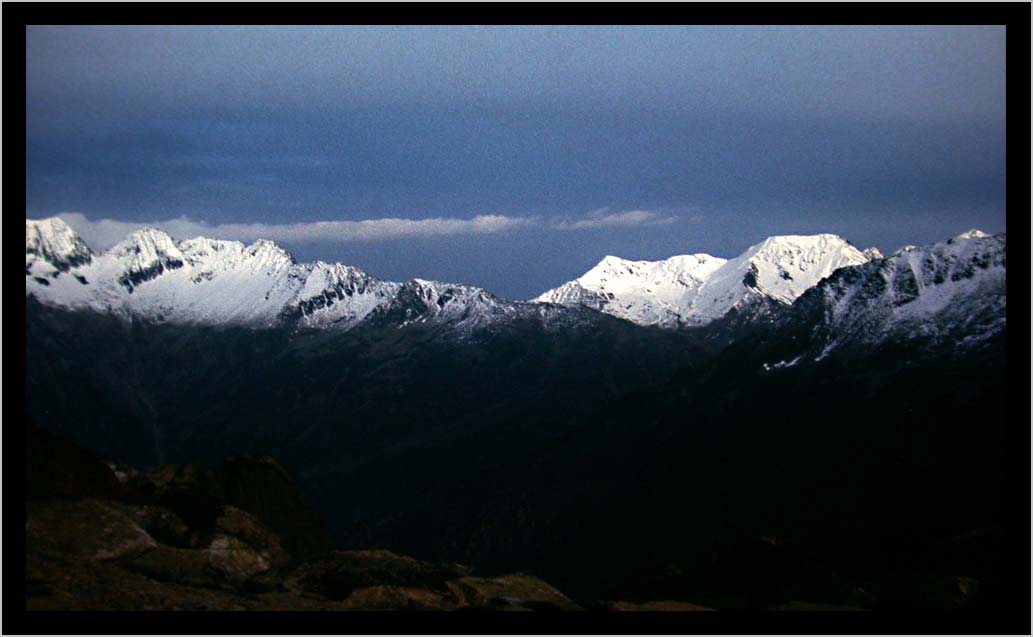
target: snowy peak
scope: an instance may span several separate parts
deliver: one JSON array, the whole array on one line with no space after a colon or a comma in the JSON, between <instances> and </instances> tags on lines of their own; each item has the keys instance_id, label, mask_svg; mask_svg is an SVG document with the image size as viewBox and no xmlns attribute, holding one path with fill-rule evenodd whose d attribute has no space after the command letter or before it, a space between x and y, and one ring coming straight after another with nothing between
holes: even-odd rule
<instances>
[{"instance_id":1,"label":"snowy peak","mask_svg":"<svg viewBox=\"0 0 1033 637\"><path fill-rule=\"evenodd\" d=\"M134 231L105 254L119 263L121 271L118 276L118 283L130 293L140 284L154 279L167 271L182 268L185 262L185 257L172 237L163 231L151 228Z\"/></svg>"},{"instance_id":2,"label":"snowy peak","mask_svg":"<svg viewBox=\"0 0 1033 637\"><path fill-rule=\"evenodd\" d=\"M370 320L380 324L391 324L401 326L415 323L444 322L464 330L479 328L521 314L528 315L532 311L521 303L506 301L498 298L481 288L465 285L426 280L417 278L397 285L392 299L371 313Z\"/></svg>"},{"instance_id":3,"label":"snowy peak","mask_svg":"<svg viewBox=\"0 0 1033 637\"><path fill-rule=\"evenodd\" d=\"M77 234L59 217L41 220L26 220L26 265L29 270L37 260L42 260L57 272L64 272L74 267L91 262L92 252Z\"/></svg>"},{"instance_id":4,"label":"snowy peak","mask_svg":"<svg viewBox=\"0 0 1033 637\"><path fill-rule=\"evenodd\" d=\"M884 272L889 275L892 266L893 282L904 281L902 288L909 291L900 298L903 304L908 302L912 292L916 292L916 299L924 291L943 286L984 278L1004 280L1006 266L1006 234L992 236L976 231L962 234L947 241L922 248L917 248L896 253L884 262Z\"/></svg>"},{"instance_id":5,"label":"snowy peak","mask_svg":"<svg viewBox=\"0 0 1033 637\"><path fill-rule=\"evenodd\" d=\"M297 292L287 305L285 316L298 318L300 323L307 326L319 326L334 325L340 327L351 327L364 319L377 308L389 302L397 292L397 284L379 281L357 268L337 263L333 264L318 261L311 264L294 265L290 270L290 276L295 277L301 283Z\"/></svg>"},{"instance_id":6,"label":"snowy peak","mask_svg":"<svg viewBox=\"0 0 1033 637\"><path fill-rule=\"evenodd\" d=\"M269 275L288 268L296 264L291 254L267 240L260 240L248 246L238 241L215 240L203 237L196 238L180 241L176 244L188 264L201 272L207 272L206 276L217 271L227 271L234 270Z\"/></svg>"},{"instance_id":7,"label":"snowy peak","mask_svg":"<svg viewBox=\"0 0 1033 637\"><path fill-rule=\"evenodd\" d=\"M292 254L282 248L270 240L259 239L245 249L245 254L250 258L254 260L254 267L265 270L282 268L297 264Z\"/></svg>"},{"instance_id":8,"label":"snowy peak","mask_svg":"<svg viewBox=\"0 0 1033 637\"><path fill-rule=\"evenodd\" d=\"M972 229L968 231L958 235L953 239L960 240L976 238L983 238L992 236L977 229Z\"/></svg>"},{"instance_id":9,"label":"snowy peak","mask_svg":"<svg viewBox=\"0 0 1033 637\"><path fill-rule=\"evenodd\" d=\"M202 264L211 261L232 259L237 260L243 258L245 245L238 241L230 241L211 239L203 237L198 237L191 239L179 241L178 247L188 262L192 265Z\"/></svg>"},{"instance_id":10,"label":"snowy peak","mask_svg":"<svg viewBox=\"0 0 1033 637\"><path fill-rule=\"evenodd\" d=\"M786 305L840 267L864 263L872 258L836 235L823 234L810 236L789 235L771 237L747 249L742 255L730 260L703 254L675 256L661 261L631 261L609 256L581 277L541 295L534 301L573 305L585 305L640 324L672 327L682 325L703 325L722 317L732 310L762 298Z\"/></svg>"},{"instance_id":11,"label":"snowy peak","mask_svg":"<svg viewBox=\"0 0 1033 637\"><path fill-rule=\"evenodd\" d=\"M182 258L182 254L174 239L166 232L152 228L144 228L132 232L110 249L110 253L119 256L138 256L142 262L151 262L165 257Z\"/></svg>"},{"instance_id":12,"label":"snowy peak","mask_svg":"<svg viewBox=\"0 0 1033 637\"><path fill-rule=\"evenodd\" d=\"M570 306L587 306L644 325L676 326L681 322L682 310L707 278L725 263L724 259L705 254L678 255L662 261L631 261L609 255L581 277L543 294L533 301L540 303L552 303Z\"/></svg>"},{"instance_id":13,"label":"snowy peak","mask_svg":"<svg viewBox=\"0 0 1033 637\"><path fill-rule=\"evenodd\" d=\"M782 303L789 304L814 285L840 267L859 264L868 261L868 257L842 238L831 234L821 234L812 236L790 235L770 237L763 242L752 247L732 262L728 271L743 272L743 286Z\"/></svg>"},{"instance_id":14,"label":"snowy peak","mask_svg":"<svg viewBox=\"0 0 1033 637\"><path fill-rule=\"evenodd\" d=\"M723 264L725 260L705 254L675 256L662 261L653 262L647 261L631 261L608 255L576 281L587 289L599 289L606 287L632 286L639 281L655 281L657 286L661 286L664 279L681 279L687 281L702 280L709 272Z\"/></svg>"}]
</instances>

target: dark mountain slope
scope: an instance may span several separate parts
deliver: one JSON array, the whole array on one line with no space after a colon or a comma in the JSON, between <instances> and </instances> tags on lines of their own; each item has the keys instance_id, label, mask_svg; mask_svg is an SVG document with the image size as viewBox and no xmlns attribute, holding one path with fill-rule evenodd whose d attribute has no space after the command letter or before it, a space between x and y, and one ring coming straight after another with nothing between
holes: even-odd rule
<instances>
[{"instance_id":1,"label":"dark mountain slope","mask_svg":"<svg viewBox=\"0 0 1033 637\"><path fill-rule=\"evenodd\" d=\"M688 342L682 333L640 327L586 309L577 329L556 329L531 320L519 320L460 339L446 326L431 324L358 328L347 332L195 327L124 322L104 315L64 311L35 304L30 296L27 312L27 403L30 413L46 426L69 434L98 454L116 460L150 467L163 462L211 462L243 452L272 454L283 460L340 534L353 527L375 525L415 504L419 488L448 475L469 475L511 454L533 454L617 397L634 388L661 382L675 370L707 356L707 351Z\"/></svg>"},{"instance_id":2,"label":"dark mountain slope","mask_svg":"<svg viewBox=\"0 0 1033 637\"><path fill-rule=\"evenodd\" d=\"M851 591L828 581L888 582L896 571L997 578L1002 573L997 550L1005 514L1005 449L1012 421L1007 416L1006 332L1000 332L975 350L932 349L922 342L892 341L871 350L844 348L819 361L766 370L763 364L784 360L785 338L773 338L778 326L755 328L704 366L682 371L672 380L617 401L595 419L569 430L533 455L513 454L493 468L424 490L421 507L385 530L408 550L441 556L458 549L502 570L520 559L570 590L627 597L635 593L624 578L591 571L599 555L607 554L612 573L655 572L671 568L696 575L685 580L686 597L718 604L749 590L770 604L793 593L765 591L756 564L741 567L743 580L726 582L725 600L711 575L733 571L726 559L750 552L743 548L766 536L803 553L812 563L825 564L826 575L809 583L818 588L807 598L841 603Z\"/></svg>"}]
</instances>

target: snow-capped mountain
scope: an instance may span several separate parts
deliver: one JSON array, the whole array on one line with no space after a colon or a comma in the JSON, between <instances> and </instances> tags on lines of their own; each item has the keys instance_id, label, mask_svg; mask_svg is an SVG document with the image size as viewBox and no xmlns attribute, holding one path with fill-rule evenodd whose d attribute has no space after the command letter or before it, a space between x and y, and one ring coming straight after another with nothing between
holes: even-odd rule
<instances>
[{"instance_id":1,"label":"snow-capped mountain","mask_svg":"<svg viewBox=\"0 0 1033 637\"><path fill-rule=\"evenodd\" d=\"M26 265L27 273L37 261L43 260L38 273L47 275L49 269L61 272L90 262L92 254L89 248L75 232L59 217L32 222L26 221Z\"/></svg>"},{"instance_id":2,"label":"snow-capped mountain","mask_svg":"<svg viewBox=\"0 0 1033 637\"><path fill-rule=\"evenodd\" d=\"M856 266L840 269L802 297L786 321L818 321L813 333L822 349L814 356L819 359L844 344L870 344L890 340L919 340L936 345L948 343L953 347L962 348L978 345L1006 328L1006 234L989 235L977 230L972 230L946 241L923 247L907 246L887 257Z\"/></svg>"},{"instance_id":3,"label":"snow-capped mountain","mask_svg":"<svg viewBox=\"0 0 1033 637\"><path fill-rule=\"evenodd\" d=\"M191 324L233 324L267 326L290 323L306 327L352 327L368 319L401 323L433 320L448 321L462 327L476 327L513 314L542 314L533 304L506 302L477 287L415 279L404 283L381 281L354 267L321 262L298 264L290 254L265 239L248 245L235 241L214 240L202 237L177 241L161 230L139 229L104 253L94 254L64 221L54 218L38 221L26 219L26 291L44 303L74 309L86 309L160 321Z\"/></svg>"},{"instance_id":4,"label":"snow-capped mountain","mask_svg":"<svg viewBox=\"0 0 1033 637\"><path fill-rule=\"evenodd\" d=\"M536 297L535 302L588 306L642 325L657 325L667 327L704 325L724 316L734 309L743 310L759 302L771 302L787 305L838 268L865 263L879 254L877 250L860 251L840 237L828 233L810 236L775 236L751 247L738 257L729 260L704 254L671 257L663 261L627 261L610 255L581 277Z\"/></svg>"}]
</instances>

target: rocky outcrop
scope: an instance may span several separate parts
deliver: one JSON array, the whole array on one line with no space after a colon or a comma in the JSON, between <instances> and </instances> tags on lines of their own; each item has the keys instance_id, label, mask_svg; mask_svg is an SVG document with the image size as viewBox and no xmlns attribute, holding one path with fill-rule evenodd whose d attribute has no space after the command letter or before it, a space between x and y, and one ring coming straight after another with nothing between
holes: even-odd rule
<instances>
[{"instance_id":1,"label":"rocky outcrop","mask_svg":"<svg viewBox=\"0 0 1033 637\"><path fill-rule=\"evenodd\" d=\"M117 503L89 498L77 499L59 499L28 503L26 525L26 551L32 553L83 562L111 561L115 560L128 561L154 549L158 543L136 521L133 515Z\"/></svg>"},{"instance_id":2,"label":"rocky outcrop","mask_svg":"<svg viewBox=\"0 0 1033 637\"><path fill-rule=\"evenodd\" d=\"M244 456L231 459L216 467L204 467L197 465L165 465L149 472L140 472L128 467L116 466L115 471L131 498L139 502L154 502L171 510L201 532L215 533L219 524L253 527L249 519L257 520L276 536L283 549L300 560L328 551L332 544L322 522L307 506L286 470L273 459L266 456Z\"/></svg>"},{"instance_id":3,"label":"rocky outcrop","mask_svg":"<svg viewBox=\"0 0 1033 637\"><path fill-rule=\"evenodd\" d=\"M544 581L526 574L489 578L471 577L472 568L463 565L430 563L384 551L335 551L297 566L280 545L278 537L253 516L232 506L225 506L216 521L214 534L190 528L172 512L162 507L87 498L31 502L27 511L27 608L52 610L153 609L186 610L267 610L280 609L339 610L487 610L492 611L579 610L578 606Z\"/></svg>"},{"instance_id":4,"label":"rocky outcrop","mask_svg":"<svg viewBox=\"0 0 1033 637\"><path fill-rule=\"evenodd\" d=\"M409 557L399 556L389 551L378 550L374 551L336 551L301 565L285 581L286 588L296 594L335 600L345 600L357 589L381 585L399 588L413 587L438 591L444 593L449 592L446 582L460 578L472 572L472 568L458 564L437 564L419 561Z\"/></svg>"},{"instance_id":5,"label":"rocky outcrop","mask_svg":"<svg viewBox=\"0 0 1033 637\"><path fill-rule=\"evenodd\" d=\"M454 589L467 607L494 610L530 610L573 611L582 610L580 607L550 585L538 578L522 574L517 574L493 578L465 577L454 583Z\"/></svg>"},{"instance_id":6,"label":"rocky outcrop","mask_svg":"<svg viewBox=\"0 0 1033 637\"><path fill-rule=\"evenodd\" d=\"M215 468L195 465L168 465L149 472L102 463L74 444L31 425L28 430L29 481L26 514L26 608L34 610L578 610L578 606L548 584L532 576L473 577L471 566L425 562L383 550L315 552L325 545L325 533L306 509L285 470L270 458L238 457Z\"/></svg>"}]
</instances>

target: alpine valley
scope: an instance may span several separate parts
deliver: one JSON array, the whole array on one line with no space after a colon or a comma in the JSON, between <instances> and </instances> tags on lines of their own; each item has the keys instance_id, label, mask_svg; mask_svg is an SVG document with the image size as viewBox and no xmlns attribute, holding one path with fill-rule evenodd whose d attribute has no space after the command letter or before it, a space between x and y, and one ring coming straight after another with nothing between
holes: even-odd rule
<instances>
[{"instance_id":1,"label":"alpine valley","mask_svg":"<svg viewBox=\"0 0 1033 637\"><path fill-rule=\"evenodd\" d=\"M770 237L731 259L696 253L650 263L607 256L585 274L529 301L506 300L474 286L423 280L385 282L347 264L301 263L273 243L172 237L154 228L136 231L107 251L96 253L61 219L26 220L26 408L32 420L110 462L150 470L170 463L220 464L227 456L269 455L283 465L341 549L387 549L425 560L471 563L485 574L524 572L540 576L575 600L672 600L720 608L772 608L794 603L870 609L992 607L1004 599L1006 452L1006 237L973 230L936 244L905 247L887 256L830 234Z\"/></svg>"}]
</instances>

